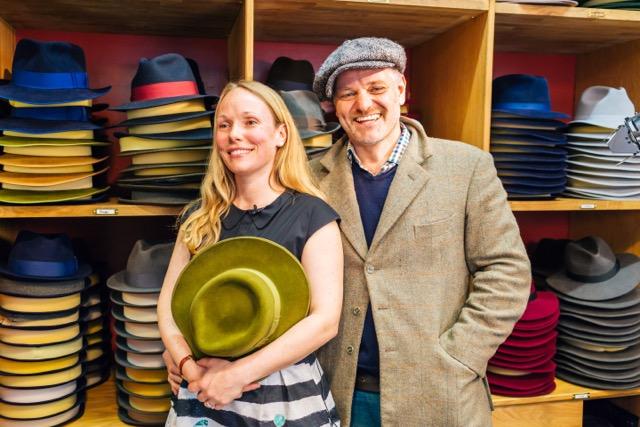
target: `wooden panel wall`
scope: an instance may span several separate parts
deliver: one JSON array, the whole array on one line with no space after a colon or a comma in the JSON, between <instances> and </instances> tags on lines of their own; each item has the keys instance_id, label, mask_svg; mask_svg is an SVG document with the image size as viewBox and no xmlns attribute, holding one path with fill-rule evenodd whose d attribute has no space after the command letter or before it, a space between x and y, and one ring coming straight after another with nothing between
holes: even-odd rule
<instances>
[{"instance_id":1,"label":"wooden panel wall","mask_svg":"<svg viewBox=\"0 0 640 427\"><path fill-rule=\"evenodd\" d=\"M241 13L238 16L232 30L228 40L228 48L229 80L245 79L249 80L253 79L254 30L254 5L253 0L244 0Z\"/></svg>"},{"instance_id":2,"label":"wooden panel wall","mask_svg":"<svg viewBox=\"0 0 640 427\"><path fill-rule=\"evenodd\" d=\"M9 79L15 45L16 42L15 37L15 33L12 27L8 25L5 21L0 18L0 79Z\"/></svg>"},{"instance_id":3,"label":"wooden panel wall","mask_svg":"<svg viewBox=\"0 0 640 427\"><path fill-rule=\"evenodd\" d=\"M493 48L493 24L494 18L493 3L489 11L453 28L429 41L414 48L412 58L413 62L411 74L414 80L411 84L413 89L413 99L417 100L417 106L428 134L432 136L464 141L488 151L490 114L490 95Z\"/></svg>"}]
</instances>

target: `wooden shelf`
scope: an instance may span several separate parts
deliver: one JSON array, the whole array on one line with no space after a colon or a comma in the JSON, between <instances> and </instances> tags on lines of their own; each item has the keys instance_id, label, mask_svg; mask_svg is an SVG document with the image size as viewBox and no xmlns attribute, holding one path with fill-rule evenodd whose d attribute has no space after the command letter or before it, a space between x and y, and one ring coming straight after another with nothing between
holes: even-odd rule
<instances>
[{"instance_id":1,"label":"wooden shelf","mask_svg":"<svg viewBox=\"0 0 640 427\"><path fill-rule=\"evenodd\" d=\"M640 200L628 201L604 200L572 199L570 198L559 198L554 200L540 201L509 201L512 210L517 212L528 211L532 212L553 211L617 211L640 210Z\"/></svg>"},{"instance_id":2,"label":"wooden shelf","mask_svg":"<svg viewBox=\"0 0 640 427\"><path fill-rule=\"evenodd\" d=\"M209 0L169 1L145 0L111 0L107 1L95 0L74 1L58 0L41 1L37 0L4 1L1 13L2 18L15 29L40 29L89 32L180 36L189 37L226 38L230 33L235 22L242 9L242 0Z\"/></svg>"},{"instance_id":3,"label":"wooden shelf","mask_svg":"<svg viewBox=\"0 0 640 427\"><path fill-rule=\"evenodd\" d=\"M495 23L495 49L501 51L523 51L545 53L579 54L630 41L640 39L640 11L595 9L589 8L553 6L524 5L508 3L497 3Z\"/></svg>"},{"instance_id":4,"label":"wooden shelf","mask_svg":"<svg viewBox=\"0 0 640 427\"><path fill-rule=\"evenodd\" d=\"M556 389L551 393L546 395L533 397L516 397L492 396L493 402L496 407L500 407L514 405L524 405L538 403L543 403L592 399L615 398L621 397L640 396L640 388L625 390L598 390L572 384L556 378Z\"/></svg>"},{"instance_id":5,"label":"wooden shelf","mask_svg":"<svg viewBox=\"0 0 640 427\"><path fill-rule=\"evenodd\" d=\"M116 198L111 198L107 202L91 204L69 205L46 205L32 206L4 205L0 206L0 218L49 218L72 217L112 217L159 216L175 216L182 210L182 206L161 206L128 204L118 203Z\"/></svg>"},{"instance_id":6,"label":"wooden shelf","mask_svg":"<svg viewBox=\"0 0 640 427\"><path fill-rule=\"evenodd\" d=\"M380 0L344 0L328 1L306 0L255 0L255 35L257 40L265 40L287 42L302 42L338 44L347 39L365 36L382 36L395 40L407 47L418 45L449 29L469 20L488 10L488 0Z\"/></svg>"},{"instance_id":7,"label":"wooden shelf","mask_svg":"<svg viewBox=\"0 0 640 427\"><path fill-rule=\"evenodd\" d=\"M77 420L67 425L70 427L87 427L85 426L98 427L129 426L118 419L117 413L118 409L116 399L116 386L112 375L110 378L102 384L88 391L84 415Z\"/></svg>"}]
</instances>

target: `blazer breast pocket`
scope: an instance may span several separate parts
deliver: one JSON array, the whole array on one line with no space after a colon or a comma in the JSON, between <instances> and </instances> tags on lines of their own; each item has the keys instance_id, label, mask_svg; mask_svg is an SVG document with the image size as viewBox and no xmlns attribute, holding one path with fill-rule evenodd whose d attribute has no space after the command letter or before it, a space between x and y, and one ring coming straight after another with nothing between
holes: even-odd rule
<instances>
[{"instance_id":1,"label":"blazer breast pocket","mask_svg":"<svg viewBox=\"0 0 640 427\"><path fill-rule=\"evenodd\" d=\"M418 239L425 238L430 239L447 234L448 233L455 229L455 227L460 227L457 222L460 214L452 214L452 215L423 224L418 224L414 225L414 236Z\"/></svg>"}]
</instances>

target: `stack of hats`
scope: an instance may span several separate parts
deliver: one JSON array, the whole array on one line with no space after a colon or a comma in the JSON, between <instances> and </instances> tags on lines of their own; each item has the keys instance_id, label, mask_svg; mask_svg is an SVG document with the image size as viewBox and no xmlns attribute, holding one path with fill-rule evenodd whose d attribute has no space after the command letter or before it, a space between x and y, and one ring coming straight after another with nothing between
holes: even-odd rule
<instances>
[{"instance_id":1,"label":"stack of hats","mask_svg":"<svg viewBox=\"0 0 640 427\"><path fill-rule=\"evenodd\" d=\"M7 262L0 269L0 425L58 425L83 415L86 382L84 361L86 357L80 306L82 293L86 288L91 269L88 264L79 263L73 251L69 238L63 234L44 235L21 230L10 252Z\"/></svg>"},{"instance_id":2,"label":"stack of hats","mask_svg":"<svg viewBox=\"0 0 640 427\"><path fill-rule=\"evenodd\" d=\"M194 69L187 60L179 54L169 53L151 59L141 58L131 86L131 102L112 109L125 112L128 118L116 126L128 128L127 132L119 132L120 154L131 159L131 166L125 169L118 180L118 186L130 192L130 196L119 198L124 203L174 205L183 205L197 198L201 181L205 173L212 144L212 129L211 118L213 111L207 110L206 103L216 98L200 93Z\"/></svg>"},{"instance_id":3,"label":"stack of hats","mask_svg":"<svg viewBox=\"0 0 640 427\"><path fill-rule=\"evenodd\" d=\"M623 148L621 152L612 152L607 145L608 138L618 127L624 124L625 118L634 116L635 108L625 89L602 86L591 86L584 91L576 108L575 120L570 122L567 135L569 154L567 175L568 183L566 195L574 197L596 199L617 199L640 198L640 159L630 158L636 146L626 144L632 151Z\"/></svg>"},{"instance_id":4,"label":"stack of hats","mask_svg":"<svg viewBox=\"0 0 640 427\"><path fill-rule=\"evenodd\" d=\"M531 4L548 5L571 6L578 6L578 0L497 0L497 2L505 2L523 4Z\"/></svg>"},{"instance_id":5,"label":"stack of hats","mask_svg":"<svg viewBox=\"0 0 640 427\"><path fill-rule=\"evenodd\" d=\"M552 360L556 349L556 340L557 334L555 330L560 313L558 299L553 292L538 291L532 283L532 290L526 310L514 327L512 334L498 349L495 355L488 361L487 376L492 393L498 395L519 397L543 395L551 392L556 388L554 379L556 367Z\"/></svg>"},{"instance_id":6,"label":"stack of hats","mask_svg":"<svg viewBox=\"0 0 640 427\"><path fill-rule=\"evenodd\" d=\"M559 342L556 356L557 376L572 383L599 389L624 389L640 387L640 290L636 287L640 281L640 258L630 253L615 254L604 240L595 236L589 236L579 240L568 242L565 247L563 268L546 279L547 283L557 294L560 301Z\"/></svg>"},{"instance_id":7,"label":"stack of hats","mask_svg":"<svg viewBox=\"0 0 640 427\"><path fill-rule=\"evenodd\" d=\"M110 353L111 341L109 332L107 311L108 301L106 290L98 275L94 273L88 277L88 287L82 292L80 312L80 318L85 337L86 349L84 362L86 375L87 387L95 387L109 378L111 357Z\"/></svg>"},{"instance_id":8,"label":"stack of hats","mask_svg":"<svg viewBox=\"0 0 640 427\"><path fill-rule=\"evenodd\" d=\"M579 0L579 6L582 7L598 8L607 9L617 9L636 10L640 10L640 1L636 0Z\"/></svg>"},{"instance_id":9,"label":"stack of hats","mask_svg":"<svg viewBox=\"0 0 640 427\"><path fill-rule=\"evenodd\" d=\"M9 84L0 85L0 97L9 101L12 107L9 117L0 119L0 129L4 133L0 140L3 151L0 160L3 169L0 173L0 202L16 204L75 202L90 202L103 197L107 187L101 184L108 168L105 162L107 157L93 151L110 144L95 140L94 133L102 128L91 119L92 100L108 92L109 88L89 89L84 54L79 46L63 42L41 42L23 38L17 45L13 60L12 79Z\"/></svg>"},{"instance_id":10,"label":"stack of hats","mask_svg":"<svg viewBox=\"0 0 640 427\"><path fill-rule=\"evenodd\" d=\"M293 117L296 127L299 132L307 154L310 158L323 153L331 147L333 140L333 134L341 128L338 122L326 122L320 101L313 91L314 72L312 64L306 60L296 60L283 56L277 58L272 65L268 73L266 84L279 92Z\"/></svg>"},{"instance_id":11,"label":"stack of hats","mask_svg":"<svg viewBox=\"0 0 640 427\"><path fill-rule=\"evenodd\" d=\"M514 74L495 78L493 84L492 116L491 129L491 144L490 149L501 181L510 198L549 198L557 196L564 191L566 183L566 137L563 132L565 125L561 120L569 117L565 114L551 111L551 104L547 80L543 77L519 74Z\"/></svg>"},{"instance_id":12,"label":"stack of hats","mask_svg":"<svg viewBox=\"0 0 640 427\"><path fill-rule=\"evenodd\" d=\"M116 343L116 376L118 412L119 417L123 422L136 425L164 425L170 405L171 390L167 380L167 372L162 356L164 349L157 322L157 302L173 248L173 243L151 245L141 240L136 242L129 256L126 269L115 274L108 279L107 285L111 290L112 314L115 319Z\"/></svg>"}]
</instances>

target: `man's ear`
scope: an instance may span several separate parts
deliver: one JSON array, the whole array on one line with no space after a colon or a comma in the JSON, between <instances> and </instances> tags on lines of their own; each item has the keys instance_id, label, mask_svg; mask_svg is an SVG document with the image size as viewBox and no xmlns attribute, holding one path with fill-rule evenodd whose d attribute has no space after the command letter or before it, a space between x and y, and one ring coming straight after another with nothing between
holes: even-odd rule
<instances>
[{"instance_id":1,"label":"man's ear","mask_svg":"<svg viewBox=\"0 0 640 427\"><path fill-rule=\"evenodd\" d=\"M288 133L286 125L283 123L278 126L278 127L276 135L277 139L276 144L277 147L281 147L284 146L285 142L286 142Z\"/></svg>"},{"instance_id":2,"label":"man's ear","mask_svg":"<svg viewBox=\"0 0 640 427\"><path fill-rule=\"evenodd\" d=\"M402 73L398 72L398 76L397 80L398 88L400 96L400 105L404 104L406 100L406 89L407 83L405 77Z\"/></svg>"}]
</instances>

